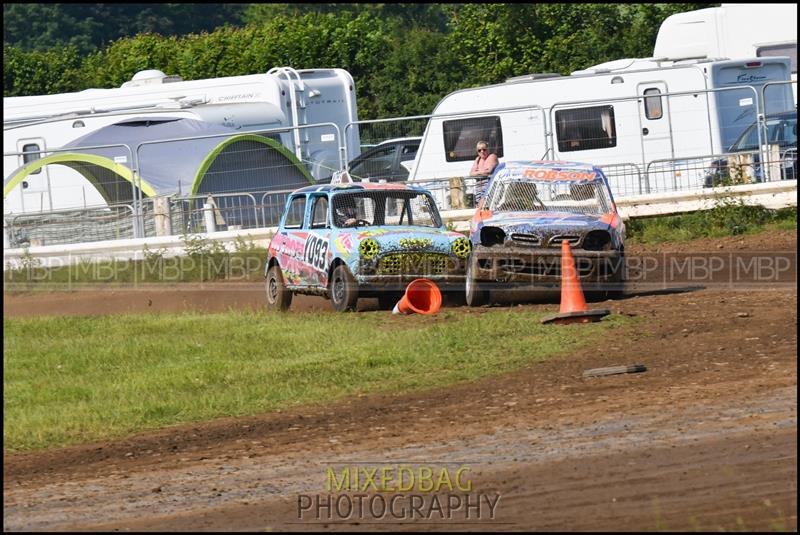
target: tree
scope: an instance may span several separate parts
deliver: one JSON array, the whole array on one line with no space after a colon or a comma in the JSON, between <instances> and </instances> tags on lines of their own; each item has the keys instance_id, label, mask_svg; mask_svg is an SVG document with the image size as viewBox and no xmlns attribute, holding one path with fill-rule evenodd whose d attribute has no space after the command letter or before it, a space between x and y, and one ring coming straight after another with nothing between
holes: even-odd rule
<instances>
[{"instance_id":1,"label":"tree","mask_svg":"<svg viewBox=\"0 0 800 535\"><path fill-rule=\"evenodd\" d=\"M165 35L180 35L193 32L210 31L223 25L239 25L246 4L184 4L178 3L148 4L80 3L76 4L44 3L8 3L3 6L4 41L28 51L36 50L44 51L65 45L72 45L82 54L87 54L119 38L144 33L157 33Z\"/></svg>"}]
</instances>

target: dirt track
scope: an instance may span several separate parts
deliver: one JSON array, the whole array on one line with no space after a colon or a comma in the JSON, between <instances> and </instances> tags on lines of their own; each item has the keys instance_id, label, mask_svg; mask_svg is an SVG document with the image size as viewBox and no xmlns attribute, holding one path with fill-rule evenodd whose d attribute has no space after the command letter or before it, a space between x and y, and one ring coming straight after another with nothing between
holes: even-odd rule
<instances>
[{"instance_id":1,"label":"dirt track","mask_svg":"<svg viewBox=\"0 0 800 535\"><path fill-rule=\"evenodd\" d=\"M797 306L796 266L791 274L777 282L687 284L685 280L656 285L659 276L634 285L626 298L597 305L637 318L635 333L623 340L598 340L594 347L511 374L474 383L403 396L382 395L343 400L329 405L164 430L106 444L93 444L39 453L4 456L4 529L264 530L408 529L521 530L797 529ZM431 465L451 463L470 467L474 493L500 494L494 520L432 519L410 525L391 518L376 523L338 524L298 518L298 495L325 494L325 467L363 464L372 467L386 463ZM177 289L144 288L47 294L4 294L4 314L93 313L194 309L209 310L262 306L260 285L207 285ZM796 251L796 231L769 237L734 238L638 250L642 254L658 255L666 251L722 253ZM648 372L583 379L583 369L634 363L646 364ZM329 304L318 298L300 298L291 308L330 310ZM552 304L524 305L551 312Z\"/></svg>"}]
</instances>

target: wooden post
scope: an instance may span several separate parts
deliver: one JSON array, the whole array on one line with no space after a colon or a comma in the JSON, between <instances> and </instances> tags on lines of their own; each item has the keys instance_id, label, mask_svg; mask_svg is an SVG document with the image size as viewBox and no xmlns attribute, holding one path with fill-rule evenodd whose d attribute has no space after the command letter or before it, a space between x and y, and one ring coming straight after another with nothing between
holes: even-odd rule
<instances>
[{"instance_id":1,"label":"wooden post","mask_svg":"<svg viewBox=\"0 0 800 535\"><path fill-rule=\"evenodd\" d=\"M466 203L464 183L463 177L452 177L449 179L450 195L450 209L461 209L466 207Z\"/></svg>"},{"instance_id":2,"label":"wooden post","mask_svg":"<svg viewBox=\"0 0 800 535\"><path fill-rule=\"evenodd\" d=\"M154 197L154 215L156 236L167 236L172 235L171 216L170 212L169 197L167 196Z\"/></svg>"},{"instance_id":3,"label":"wooden post","mask_svg":"<svg viewBox=\"0 0 800 535\"><path fill-rule=\"evenodd\" d=\"M746 154L738 154L734 155L729 158L729 169L730 177L733 183L736 184L752 183L754 171L753 168L753 158L751 154L744 153Z\"/></svg>"},{"instance_id":4,"label":"wooden post","mask_svg":"<svg viewBox=\"0 0 800 535\"><path fill-rule=\"evenodd\" d=\"M782 174L781 170L782 166L780 149L780 145L776 144L770 144L768 147L768 159L766 167L765 165L766 173L763 181L777 181L782 179Z\"/></svg>"}]
</instances>

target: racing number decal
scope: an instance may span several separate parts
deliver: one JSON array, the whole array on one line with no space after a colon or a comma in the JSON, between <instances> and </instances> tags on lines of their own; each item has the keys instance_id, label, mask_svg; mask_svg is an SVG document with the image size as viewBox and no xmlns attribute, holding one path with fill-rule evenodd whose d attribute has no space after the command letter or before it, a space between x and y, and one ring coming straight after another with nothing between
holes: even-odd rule
<instances>
[{"instance_id":1,"label":"racing number decal","mask_svg":"<svg viewBox=\"0 0 800 535\"><path fill-rule=\"evenodd\" d=\"M313 235L310 235L307 240L305 246L303 260L308 264L320 270L325 270L326 258L328 247L327 240Z\"/></svg>"}]
</instances>

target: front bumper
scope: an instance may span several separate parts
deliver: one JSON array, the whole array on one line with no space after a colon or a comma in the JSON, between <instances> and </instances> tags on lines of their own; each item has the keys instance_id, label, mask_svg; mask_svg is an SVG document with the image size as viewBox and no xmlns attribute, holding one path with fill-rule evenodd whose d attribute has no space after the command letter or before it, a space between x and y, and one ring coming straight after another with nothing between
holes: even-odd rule
<instances>
[{"instance_id":1,"label":"front bumper","mask_svg":"<svg viewBox=\"0 0 800 535\"><path fill-rule=\"evenodd\" d=\"M561 283L561 249L498 246L488 247L479 245L472 251L473 277L481 282L555 285ZM624 256L620 251L586 251L579 249L572 250L579 281L584 282L618 282L622 279Z\"/></svg>"},{"instance_id":2,"label":"front bumper","mask_svg":"<svg viewBox=\"0 0 800 535\"><path fill-rule=\"evenodd\" d=\"M466 260L442 253L428 253L390 252L372 261L362 261L361 265L354 271L356 279L360 286L367 286L378 287L385 290L390 289L404 290L408 283L419 278L426 278L442 286L463 285L465 280L466 266Z\"/></svg>"},{"instance_id":3,"label":"front bumper","mask_svg":"<svg viewBox=\"0 0 800 535\"><path fill-rule=\"evenodd\" d=\"M405 291L409 283L416 279L423 278L429 279L435 283L443 290L463 289L465 281L465 274L453 274L449 275L404 275L382 276L375 275L361 276L357 276L356 279L359 284L360 289L366 293L370 290L389 291Z\"/></svg>"}]
</instances>

